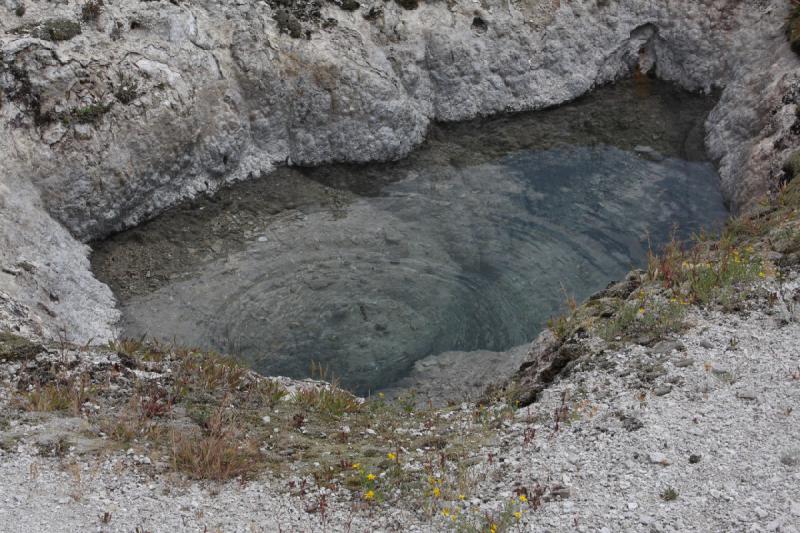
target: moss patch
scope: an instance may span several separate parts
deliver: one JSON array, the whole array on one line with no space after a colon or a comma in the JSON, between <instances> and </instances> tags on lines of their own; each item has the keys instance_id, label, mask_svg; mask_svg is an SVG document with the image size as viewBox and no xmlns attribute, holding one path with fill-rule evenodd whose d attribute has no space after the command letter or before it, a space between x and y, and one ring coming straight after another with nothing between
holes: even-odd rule
<instances>
[{"instance_id":1,"label":"moss patch","mask_svg":"<svg viewBox=\"0 0 800 533\"><path fill-rule=\"evenodd\" d=\"M793 153L784 164L783 169L785 173L785 181L789 182L795 179L800 173L800 150Z\"/></svg>"},{"instance_id":2,"label":"moss patch","mask_svg":"<svg viewBox=\"0 0 800 533\"><path fill-rule=\"evenodd\" d=\"M26 360L35 357L43 348L39 345L11 333L0 333L0 360Z\"/></svg>"},{"instance_id":3,"label":"moss patch","mask_svg":"<svg viewBox=\"0 0 800 533\"><path fill-rule=\"evenodd\" d=\"M79 23L68 19L59 18L55 19L51 19L41 22L29 24L16 28L12 33L21 34L27 34L32 37L44 40L56 42L69 40L81 33L81 27Z\"/></svg>"},{"instance_id":4,"label":"moss patch","mask_svg":"<svg viewBox=\"0 0 800 533\"><path fill-rule=\"evenodd\" d=\"M395 0L397 4L407 10L412 10L416 9L419 5L419 0Z\"/></svg>"},{"instance_id":5,"label":"moss patch","mask_svg":"<svg viewBox=\"0 0 800 533\"><path fill-rule=\"evenodd\" d=\"M787 22L786 35L792 49L795 53L800 54L800 6L793 8Z\"/></svg>"}]
</instances>

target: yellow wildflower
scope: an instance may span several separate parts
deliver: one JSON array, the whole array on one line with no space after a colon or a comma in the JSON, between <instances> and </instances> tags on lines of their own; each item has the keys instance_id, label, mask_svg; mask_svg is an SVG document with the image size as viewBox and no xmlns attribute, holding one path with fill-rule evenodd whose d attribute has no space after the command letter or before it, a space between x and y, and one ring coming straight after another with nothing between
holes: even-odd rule
<instances>
[{"instance_id":1,"label":"yellow wildflower","mask_svg":"<svg viewBox=\"0 0 800 533\"><path fill-rule=\"evenodd\" d=\"M496 533L497 531L497 525L493 523L491 524L490 525L489 532L492 533Z\"/></svg>"},{"instance_id":2,"label":"yellow wildflower","mask_svg":"<svg viewBox=\"0 0 800 533\"><path fill-rule=\"evenodd\" d=\"M370 473L367 475L367 479L370 481L372 481L376 479L376 476L374 474Z\"/></svg>"},{"instance_id":3,"label":"yellow wildflower","mask_svg":"<svg viewBox=\"0 0 800 533\"><path fill-rule=\"evenodd\" d=\"M645 309L644 307L640 307L638 310L639 315L640 314L644 314L645 313Z\"/></svg>"},{"instance_id":4,"label":"yellow wildflower","mask_svg":"<svg viewBox=\"0 0 800 533\"><path fill-rule=\"evenodd\" d=\"M464 501L465 499L465 495L463 494L459 494L458 496L459 500Z\"/></svg>"},{"instance_id":5,"label":"yellow wildflower","mask_svg":"<svg viewBox=\"0 0 800 533\"><path fill-rule=\"evenodd\" d=\"M758 277L765 278L766 276L766 275L764 271L760 271L758 275L760 276Z\"/></svg>"},{"instance_id":6,"label":"yellow wildflower","mask_svg":"<svg viewBox=\"0 0 800 533\"><path fill-rule=\"evenodd\" d=\"M521 518L521 516L522 516L520 511L516 511L514 514L515 517L518 522Z\"/></svg>"},{"instance_id":7,"label":"yellow wildflower","mask_svg":"<svg viewBox=\"0 0 800 533\"><path fill-rule=\"evenodd\" d=\"M441 494L439 487L434 487L433 490L433 496L438 498Z\"/></svg>"},{"instance_id":8,"label":"yellow wildflower","mask_svg":"<svg viewBox=\"0 0 800 533\"><path fill-rule=\"evenodd\" d=\"M359 470L361 467L360 463L355 463L352 465L352 469L355 470Z\"/></svg>"},{"instance_id":9,"label":"yellow wildflower","mask_svg":"<svg viewBox=\"0 0 800 533\"><path fill-rule=\"evenodd\" d=\"M385 394L383 392L379 392L378 394L379 398L384 398Z\"/></svg>"},{"instance_id":10,"label":"yellow wildflower","mask_svg":"<svg viewBox=\"0 0 800 533\"><path fill-rule=\"evenodd\" d=\"M391 452L387 453L387 458L390 460L396 460L397 456L395 453Z\"/></svg>"},{"instance_id":11,"label":"yellow wildflower","mask_svg":"<svg viewBox=\"0 0 800 533\"><path fill-rule=\"evenodd\" d=\"M528 501L528 500L525 494L520 494L519 497L520 502L524 503Z\"/></svg>"},{"instance_id":12,"label":"yellow wildflower","mask_svg":"<svg viewBox=\"0 0 800 533\"><path fill-rule=\"evenodd\" d=\"M364 495L364 499L367 500L373 500L374 498L374 491L372 490L368 490Z\"/></svg>"},{"instance_id":13,"label":"yellow wildflower","mask_svg":"<svg viewBox=\"0 0 800 533\"><path fill-rule=\"evenodd\" d=\"M445 508L442 510L442 514L446 517L450 516L450 512L449 508Z\"/></svg>"}]
</instances>

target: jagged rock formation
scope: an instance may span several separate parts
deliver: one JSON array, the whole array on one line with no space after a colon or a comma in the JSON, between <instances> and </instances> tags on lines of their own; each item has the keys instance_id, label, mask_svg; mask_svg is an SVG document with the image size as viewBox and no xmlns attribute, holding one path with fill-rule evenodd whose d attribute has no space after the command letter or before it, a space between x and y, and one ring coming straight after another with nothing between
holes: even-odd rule
<instances>
[{"instance_id":1,"label":"jagged rock formation","mask_svg":"<svg viewBox=\"0 0 800 533\"><path fill-rule=\"evenodd\" d=\"M784 178L783 164L797 144L798 62L785 38L783 25L790 5L782 0L739 1L735 0L605 0L574 2L555 0L370 3L299 1L110 2L78 6L8 0L0 10L0 261L3 312L50 338L65 327L76 341L109 337L117 315L110 291L91 276L83 243L128 227L185 198L288 164L314 165L332 161L370 161L400 158L423 140L430 122L557 105L632 72L650 72L694 90L724 89L720 102L708 120L708 149L719 162L724 192L734 208L741 208Z\"/></svg>"}]
</instances>

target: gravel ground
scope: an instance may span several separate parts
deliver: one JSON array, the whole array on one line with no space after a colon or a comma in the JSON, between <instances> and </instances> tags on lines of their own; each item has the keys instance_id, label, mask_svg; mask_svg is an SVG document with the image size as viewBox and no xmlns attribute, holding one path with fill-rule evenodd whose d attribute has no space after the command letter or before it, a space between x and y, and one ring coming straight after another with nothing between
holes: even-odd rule
<instances>
[{"instance_id":1,"label":"gravel ground","mask_svg":"<svg viewBox=\"0 0 800 533\"><path fill-rule=\"evenodd\" d=\"M499 424L493 441L469 458L472 487L464 500L437 501L435 514L416 506L368 505L350 491L297 490L299 480L279 479L266 475L249 483L193 483L176 474L160 474L148 458L133 453L92 451L93 441L79 442L61 458L42 453L43 445L63 425L81 425L81 418L30 417L6 421L4 434L23 436L0 453L0 531L425 531L470 530L480 515L501 516L503 508L521 512L519 520L511 516L509 531L800 531L800 327L790 308L780 305L739 314L691 311L689 331L651 347L633 345L614 350L600 346L542 394L541 400ZM461 408L440 414L451 419L456 433L471 431L474 405L462 404ZM9 412L10 389L0 387L0 413ZM782 287L783 294L796 295L800 284L797 280ZM317 509L322 493L327 506L324 516Z\"/></svg>"}]
</instances>

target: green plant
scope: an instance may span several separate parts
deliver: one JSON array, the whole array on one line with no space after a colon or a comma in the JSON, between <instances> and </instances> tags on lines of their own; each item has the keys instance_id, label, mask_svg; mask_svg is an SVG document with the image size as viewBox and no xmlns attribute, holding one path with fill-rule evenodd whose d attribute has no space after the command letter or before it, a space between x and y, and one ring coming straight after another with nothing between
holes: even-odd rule
<instances>
[{"instance_id":1,"label":"green plant","mask_svg":"<svg viewBox=\"0 0 800 533\"><path fill-rule=\"evenodd\" d=\"M349 392L339 388L338 384L335 379L331 384L325 385L313 385L301 389L297 391L294 397L295 404L307 410L312 410L331 417L338 418L347 413L354 413L360 411L362 406L361 401Z\"/></svg>"},{"instance_id":2,"label":"green plant","mask_svg":"<svg viewBox=\"0 0 800 533\"><path fill-rule=\"evenodd\" d=\"M61 122L67 125L72 123L87 124L92 124L98 122L111 108L113 104L92 103L88 105L73 109L60 115Z\"/></svg>"},{"instance_id":3,"label":"green plant","mask_svg":"<svg viewBox=\"0 0 800 533\"><path fill-rule=\"evenodd\" d=\"M661 492L660 497L665 501L673 501L677 499L679 494L673 487L668 487L663 491Z\"/></svg>"},{"instance_id":4,"label":"green plant","mask_svg":"<svg viewBox=\"0 0 800 533\"><path fill-rule=\"evenodd\" d=\"M746 237L760 234L762 229L748 222L731 222L711 250L705 243L699 243L686 250L674 239L667 245L661 254L649 253L648 264L648 279L661 282L664 288L672 290L674 296L672 302L706 305L717 302L728 306L737 298L745 298L746 294L741 287L765 275L763 262L750 245L740 246L736 244Z\"/></svg>"},{"instance_id":5,"label":"green plant","mask_svg":"<svg viewBox=\"0 0 800 533\"><path fill-rule=\"evenodd\" d=\"M82 5L81 10L81 18L84 22L88 22L95 21L99 17L102 12L103 8L103 0L90 0Z\"/></svg>"},{"instance_id":6,"label":"green plant","mask_svg":"<svg viewBox=\"0 0 800 533\"><path fill-rule=\"evenodd\" d=\"M665 301L659 298L651 298L640 292L641 296L634 300L625 302L618 310L612 318L600 326L598 332L601 337L608 341L634 337L638 335L646 335L656 339L680 330L683 326L683 318L685 314L685 304L675 301Z\"/></svg>"},{"instance_id":7,"label":"green plant","mask_svg":"<svg viewBox=\"0 0 800 533\"><path fill-rule=\"evenodd\" d=\"M251 391L255 396L258 403L265 405L270 408L274 408L283 398L287 396L288 392L284 386L279 381L272 379L267 378L259 380L253 384Z\"/></svg>"},{"instance_id":8,"label":"green plant","mask_svg":"<svg viewBox=\"0 0 800 533\"><path fill-rule=\"evenodd\" d=\"M117 82L112 83L113 93L116 99L122 104L127 105L134 101L139 95L139 85L137 80L121 71L117 73Z\"/></svg>"}]
</instances>

